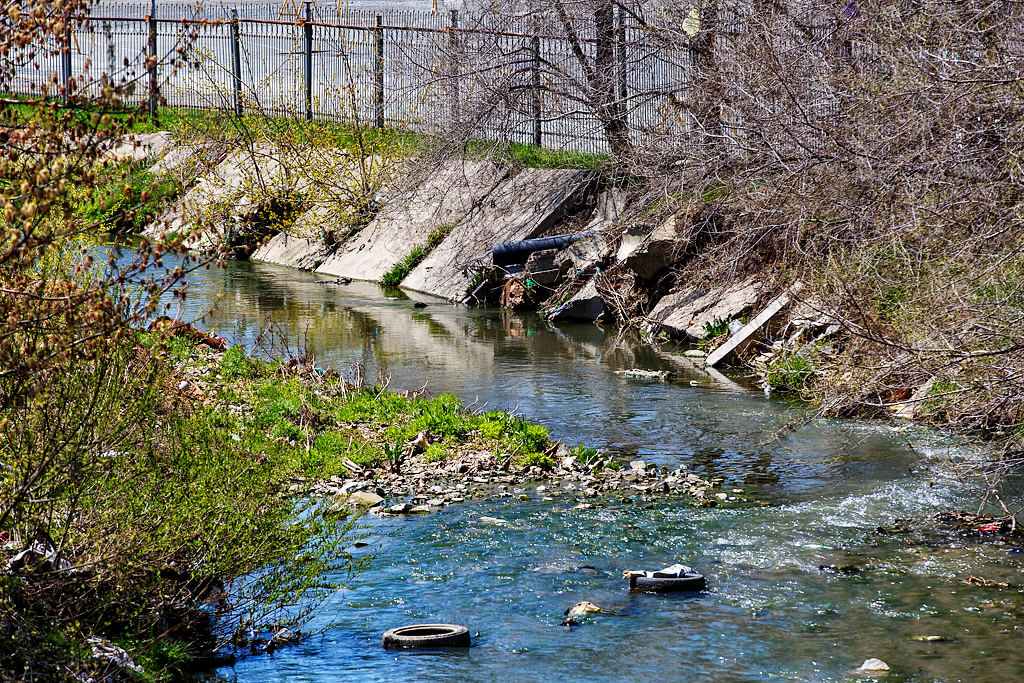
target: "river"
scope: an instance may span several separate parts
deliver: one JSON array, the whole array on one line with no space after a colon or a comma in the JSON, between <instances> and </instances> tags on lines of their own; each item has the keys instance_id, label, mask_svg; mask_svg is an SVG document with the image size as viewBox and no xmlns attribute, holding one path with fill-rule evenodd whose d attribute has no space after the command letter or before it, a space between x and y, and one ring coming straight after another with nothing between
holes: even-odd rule
<instances>
[{"instance_id":1,"label":"river","mask_svg":"<svg viewBox=\"0 0 1024 683\"><path fill-rule=\"evenodd\" d=\"M939 472L945 461L973 457L938 435L879 423L818 420L794 430L786 426L801 414L797 406L765 395L742 377L709 377L671 346L652 347L608 327L547 323L535 315L456 306L411 293L385 292L371 283L317 284L321 276L257 263L233 261L226 270L197 271L180 314L188 321L215 307L198 325L251 347L260 328L273 319L293 349L301 343L315 354L318 364L348 373L360 362L372 378L383 370L394 388L427 386L432 393L453 392L476 407L514 408L567 443L625 450L653 465L688 468L771 505L723 509L691 507L678 499L579 509L568 496L552 502L499 499L468 502L415 518L365 519L373 567L335 595L313 627L335 624L322 635L269 656L247 657L219 674L244 683L279 681L550 681L568 678L589 681L870 681L852 671L868 657L879 657L892 667L885 681L1024 681L1021 635L1024 597L1017 588L976 587L964 582L971 575L1019 585L1024 553L1014 545L954 535L876 533L900 520L927 521L937 510L972 507L958 486ZM379 638L388 627L425 622L461 623L478 635L469 651L425 654L385 652ZM621 570L660 567L678 561L689 563L708 576L709 591L695 596L629 594ZM560 626L564 610L583 599L606 610L571 629ZM614 373L632 367L675 370L680 379L666 382L630 379Z\"/></svg>"}]
</instances>

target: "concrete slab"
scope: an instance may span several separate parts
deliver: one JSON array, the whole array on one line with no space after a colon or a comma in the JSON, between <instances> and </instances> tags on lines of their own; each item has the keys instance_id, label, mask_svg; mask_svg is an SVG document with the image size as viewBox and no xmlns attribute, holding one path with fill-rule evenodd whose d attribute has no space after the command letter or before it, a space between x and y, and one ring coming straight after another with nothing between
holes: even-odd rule
<instances>
[{"instance_id":1,"label":"concrete slab","mask_svg":"<svg viewBox=\"0 0 1024 683\"><path fill-rule=\"evenodd\" d=\"M683 291L668 295L660 300L648 318L670 334L692 340L698 340L706 338L705 324L716 319L726 320L738 318L751 310L757 300L762 284L753 278L734 283L723 289L718 289L708 292L699 290Z\"/></svg>"},{"instance_id":2,"label":"concrete slab","mask_svg":"<svg viewBox=\"0 0 1024 683\"><path fill-rule=\"evenodd\" d=\"M476 271L491 264L493 245L538 237L558 222L589 188L595 177L593 173L585 171L546 169L525 169L501 183L455 227L449 236L407 277L401 286L457 301L465 300L471 280Z\"/></svg>"},{"instance_id":3,"label":"concrete slab","mask_svg":"<svg viewBox=\"0 0 1024 683\"><path fill-rule=\"evenodd\" d=\"M705 362L707 366L711 367L725 359L742 344L747 341L760 330L760 328L780 312L803 287L803 283L797 282L792 285L787 292L779 296L773 301L759 314L708 356Z\"/></svg>"},{"instance_id":4,"label":"concrete slab","mask_svg":"<svg viewBox=\"0 0 1024 683\"><path fill-rule=\"evenodd\" d=\"M165 214L143 231L144 236L156 238L173 233L186 234L185 246L199 251L218 247L237 225L241 216L256 206L264 197L280 188L284 181L285 167L278 159L268 144L257 144L250 148L236 151L196 181L195 185Z\"/></svg>"},{"instance_id":5,"label":"concrete slab","mask_svg":"<svg viewBox=\"0 0 1024 683\"><path fill-rule=\"evenodd\" d=\"M155 158L161 159L174 147L175 143L173 136L169 131L149 133L137 133L124 136L115 141L111 148L102 155L102 159L106 159L118 162L125 162L142 163Z\"/></svg>"},{"instance_id":6,"label":"concrete slab","mask_svg":"<svg viewBox=\"0 0 1024 683\"><path fill-rule=\"evenodd\" d=\"M566 303L550 312L548 316L550 320L575 320L592 321L596 320L604 314L603 300L597 288L595 279L591 279L583 288Z\"/></svg>"},{"instance_id":7,"label":"concrete slab","mask_svg":"<svg viewBox=\"0 0 1024 683\"><path fill-rule=\"evenodd\" d=\"M274 236L265 244L254 251L249 257L253 260L306 270L313 270L327 258L330 250L320 239L292 236L282 232Z\"/></svg>"},{"instance_id":8,"label":"concrete slab","mask_svg":"<svg viewBox=\"0 0 1024 683\"><path fill-rule=\"evenodd\" d=\"M454 160L446 164L413 188L409 194L393 198L369 224L342 244L335 252L316 268L316 272L332 276L364 280L378 280L408 255L414 247L425 244L430 234L439 227L457 224L496 187L504 173L493 163Z\"/></svg>"}]
</instances>

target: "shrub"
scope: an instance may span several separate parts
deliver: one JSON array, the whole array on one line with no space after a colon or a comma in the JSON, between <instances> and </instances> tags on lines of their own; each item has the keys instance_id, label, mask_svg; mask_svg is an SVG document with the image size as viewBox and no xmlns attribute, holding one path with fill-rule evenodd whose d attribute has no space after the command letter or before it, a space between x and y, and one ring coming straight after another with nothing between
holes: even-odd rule
<instances>
[{"instance_id":1,"label":"shrub","mask_svg":"<svg viewBox=\"0 0 1024 683\"><path fill-rule=\"evenodd\" d=\"M539 452L530 452L517 458L517 464L521 467L526 468L536 466L544 470L551 470L554 466L554 461L548 456Z\"/></svg>"},{"instance_id":2,"label":"shrub","mask_svg":"<svg viewBox=\"0 0 1024 683\"><path fill-rule=\"evenodd\" d=\"M766 378L768 385L771 390L783 393L798 393L810 387L816 377L816 370L814 364L806 355L795 354L776 360L770 365Z\"/></svg>"},{"instance_id":3,"label":"shrub","mask_svg":"<svg viewBox=\"0 0 1024 683\"><path fill-rule=\"evenodd\" d=\"M257 361L248 357L245 353L244 349L239 345L234 345L227 350L221 359L220 366L221 374L224 379L234 379L251 378L257 375L259 367Z\"/></svg>"},{"instance_id":4,"label":"shrub","mask_svg":"<svg viewBox=\"0 0 1024 683\"><path fill-rule=\"evenodd\" d=\"M435 442L430 444L424 452L424 459L428 462L442 462L448 459L450 455L449 450L439 442Z\"/></svg>"},{"instance_id":5,"label":"shrub","mask_svg":"<svg viewBox=\"0 0 1024 683\"><path fill-rule=\"evenodd\" d=\"M569 455L574 458L579 462L583 464L588 464L599 458L599 453L597 449L587 447L581 443L569 451Z\"/></svg>"}]
</instances>

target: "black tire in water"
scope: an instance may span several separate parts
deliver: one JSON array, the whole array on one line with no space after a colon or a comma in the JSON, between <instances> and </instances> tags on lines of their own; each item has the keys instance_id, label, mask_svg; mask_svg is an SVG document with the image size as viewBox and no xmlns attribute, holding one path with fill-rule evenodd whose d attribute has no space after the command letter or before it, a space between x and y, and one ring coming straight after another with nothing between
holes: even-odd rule
<instances>
[{"instance_id":1,"label":"black tire in water","mask_svg":"<svg viewBox=\"0 0 1024 683\"><path fill-rule=\"evenodd\" d=\"M383 647L389 649L422 649L445 648L470 648L470 634L466 627L448 624L420 624L391 629L384 633L382 641Z\"/></svg>"},{"instance_id":2,"label":"black tire in water","mask_svg":"<svg viewBox=\"0 0 1024 683\"><path fill-rule=\"evenodd\" d=\"M630 589L639 591L656 592L701 591L706 590L706 580L703 575L694 573L675 578L664 578L630 577Z\"/></svg>"}]
</instances>

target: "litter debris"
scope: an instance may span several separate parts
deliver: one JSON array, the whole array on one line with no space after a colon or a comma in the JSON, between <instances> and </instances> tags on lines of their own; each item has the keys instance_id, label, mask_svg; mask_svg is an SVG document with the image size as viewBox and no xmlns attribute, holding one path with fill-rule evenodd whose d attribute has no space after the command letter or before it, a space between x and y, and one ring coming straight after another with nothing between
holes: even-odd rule
<instances>
[{"instance_id":1,"label":"litter debris","mask_svg":"<svg viewBox=\"0 0 1024 683\"><path fill-rule=\"evenodd\" d=\"M91 653L94 658L106 661L110 661L123 668L127 668L140 673L144 672L143 668L135 663L129 653L124 649L113 644L109 641L99 637L90 637L85 640L91 647Z\"/></svg>"},{"instance_id":2,"label":"litter debris","mask_svg":"<svg viewBox=\"0 0 1024 683\"><path fill-rule=\"evenodd\" d=\"M668 371L659 371L636 369L631 369L629 370L616 371L616 374L626 377L639 378L644 378L664 380L670 378L675 377L675 373Z\"/></svg>"},{"instance_id":3,"label":"litter debris","mask_svg":"<svg viewBox=\"0 0 1024 683\"><path fill-rule=\"evenodd\" d=\"M968 585L1003 588L1009 588L1011 584L1004 582L1000 582L982 577L973 576L969 576L963 581Z\"/></svg>"},{"instance_id":4,"label":"litter debris","mask_svg":"<svg viewBox=\"0 0 1024 683\"><path fill-rule=\"evenodd\" d=\"M591 613L600 613L603 611L595 604L588 601L582 601L565 610L564 615L571 617L584 616Z\"/></svg>"},{"instance_id":5,"label":"litter debris","mask_svg":"<svg viewBox=\"0 0 1024 683\"><path fill-rule=\"evenodd\" d=\"M696 574L695 570L688 566L678 563L657 571L648 571L624 570L623 574L623 578L643 577L650 578L680 578L688 574Z\"/></svg>"}]
</instances>

